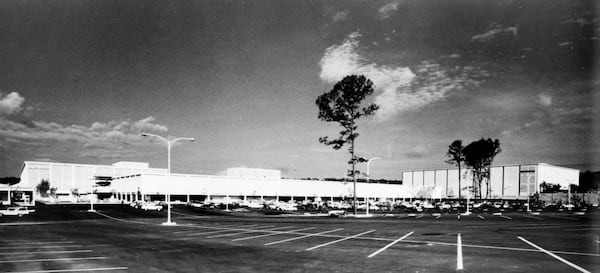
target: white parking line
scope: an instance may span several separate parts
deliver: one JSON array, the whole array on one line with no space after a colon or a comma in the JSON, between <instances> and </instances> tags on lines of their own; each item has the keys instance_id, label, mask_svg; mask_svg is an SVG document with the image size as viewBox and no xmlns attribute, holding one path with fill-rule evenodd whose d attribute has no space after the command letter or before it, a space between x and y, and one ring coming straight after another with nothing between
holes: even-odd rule
<instances>
[{"instance_id":1,"label":"white parking line","mask_svg":"<svg viewBox=\"0 0 600 273\"><path fill-rule=\"evenodd\" d=\"M306 251L314 250L315 249L325 246L350 239L361 236L362 235L370 233L376 231L374 230L370 230L365 232L351 236L346 237L341 239L336 240L326 243L322 244L306 249Z\"/></svg>"},{"instance_id":2,"label":"white parking line","mask_svg":"<svg viewBox=\"0 0 600 273\"><path fill-rule=\"evenodd\" d=\"M553 253L546 250L523 238L519 236L516 237L518 238L524 242L554 258L582 272L587 273L591 273L591 272L584 269L558 256Z\"/></svg>"},{"instance_id":3,"label":"white parking line","mask_svg":"<svg viewBox=\"0 0 600 273\"><path fill-rule=\"evenodd\" d=\"M479 218L484 220L486 218L480 215L478 215Z\"/></svg>"},{"instance_id":4,"label":"white parking line","mask_svg":"<svg viewBox=\"0 0 600 273\"><path fill-rule=\"evenodd\" d=\"M33 254L60 254L71 253L75 253L92 252L92 250L74 250L70 251L44 251L24 252L0 252L0 255L14 255Z\"/></svg>"},{"instance_id":5,"label":"white parking line","mask_svg":"<svg viewBox=\"0 0 600 273\"><path fill-rule=\"evenodd\" d=\"M414 233L414 231L411 231L411 232L394 241L390 243L378 250L366 257L370 258L373 257L383 251L400 241L404 239Z\"/></svg>"},{"instance_id":6,"label":"white parking line","mask_svg":"<svg viewBox=\"0 0 600 273\"><path fill-rule=\"evenodd\" d=\"M566 231L587 231L596 230L600 230L600 227L589 227L591 228L586 228L570 229L566 229Z\"/></svg>"},{"instance_id":7,"label":"white parking line","mask_svg":"<svg viewBox=\"0 0 600 273\"><path fill-rule=\"evenodd\" d=\"M302 231L313 229L315 229L315 227L308 227L310 228L305 228L287 231L282 231L270 232L269 234L265 234L247 237L234 239L231 241L237 241L246 240L264 237L290 233Z\"/></svg>"},{"instance_id":8,"label":"white parking line","mask_svg":"<svg viewBox=\"0 0 600 273\"><path fill-rule=\"evenodd\" d=\"M442 217L443 216L440 215L436 216L435 220L436 219L438 219Z\"/></svg>"},{"instance_id":9,"label":"white parking line","mask_svg":"<svg viewBox=\"0 0 600 273\"><path fill-rule=\"evenodd\" d=\"M68 261L89 260L95 260L106 259L106 257L99 256L101 257L93 257L73 258L59 258L39 259L18 260L14 260L0 261L0 263L15 263L34 262L39 262L60 261Z\"/></svg>"},{"instance_id":10,"label":"white parking line","mask_svg":"<svg viewBox=\"0 0 600 273\"><path fill-rule=\"evenodd\" d=\"M317 233L304 235L303 236L295 237L283 240L267 243L263 244L266 245L272 245L291 241L305 238L314 236L318 236L320 235L329 233L341 230L343 230L343 228L339 228L337 229L331 230Z\"/></svg>"},{"instance_id":11,"label":"white parking line","mask_svg":"<svg viewBox=\"0 0 600 273\"><path fill-rule=\"evenodd\" d=\"M416 215L415 219L419 219L425 216L423 215L425 214L421 214L417 216Z\"/></svg>"},{"instance_id":12,"label":"white parking line","mask_svg":"<svg viewBox=\"0 0 600 273\"><path fill-rule=\"evenodd\" d=\"M512 217L507 216L503 215L500 215L500 217L507 219L512 220Z\"/></svg>"},{"instance_id":13,"label":"white parking line","mask_svg":"<svg viewBox=\"0 0 600 273\"><path fill-rule=\"evenodd\" d=\"M252 224L254 225L243 226L233 227L215 227L209 228L214 230L210 231L195 233L184 235L187 236L193 236L210 234L229 231L241 230L245 228L255 227L259 225L256 224Z\"/></svg>"},{"instance_id":14,"label":"white parking line","mask_svg":"<svg viewBox=\"0 0 600 273\"><path fill-rule=\"evenodd\" d=\"M574 221L578 221L582 219L581 218L577 218L576 216L571 217L565 216L552 215L548 215L548 217L559 219L565 219Z\"/></svg>"},{"instance_id":15,"label":"white parking line","mask_svg":"<svg viewBox=\"0 0 600 273\"><path fill-rule=\"evenodd\" d=\"M238 232L232 233L222 234L210 236L206 237L208 238L212 238L225 237L238 235L243 234L251 233L259 231L258 229L267 228L273 227L273 225L268 225L270 226L258 226L254 228L252 229L254 230L249 230Z\"/></svg>"},{"instance_id":16,"label":"white parking line","mask_svg":"<svg viewBox=\"0 0 600 273\"><path fill-rule=\"evenodd\" d=\"M214 230L203 232L188 234L184 235L189 237L192 236L196 236L201 235L212 234L224 232L230 231L232 230L226 229L217 229L219 230Z\"/></svg>"},{"instance_id":17,"label":"white parking line","mask_svg":"<svg viewBox=\"0 0 600 273\"><path fill-rule=\"evenodd\" d=\"M18 246L4 247L0 247L0 250L13 249L28 249L32 248L36 249L49 248L63 248L78 247L82 247L82 245L62 245L58 246Z\"/></svg>"},{"instance_id":18,"label":"white parking line","mask_svg":"<svg viewBox=\"0 0 600 273\"><path fill-rule=\"evenodd\" d=\"M461 235L462 234L458 233L457 240L457 270L462 270L464 269L463 264L462 245Z\"/></svg>"},{"instance_id":19,"label":"white parking line","mask_svg":"<svg viewBox=\"0 0 600 273\"><path fill-rule=\"evenodd\" d=\"M173 231L167 231L174 234L178 234L183 233L197 231L203 229L207 229L224 228L228 228L238 226L237 224L232 224L228 225L212 226L204 226L200 225L190 226L185 226L191 228L189 229L177 231L171 232Z\"/></svg>"},{"instance_id":20,"label":"white parking line","mask_svg":"<svg viewBox=\"0 0 600 273\"><path fill-rule=\"evenodd\" d=\"M63 269L49 270L29 271L21 271L5 272L8 273L44 273L65 272L80 272L101 271L122 270L128 270L128 267L109 267L105 268L99 268L79 269Z\"/></svg>"},{"instance_id":21,"label":"white parking line","mask_svg":"<svg viewBox=\"0 0 600 273\"><path fill-rule=\"evenodd\" d=\"M543 218L539 217L532 216L526 215L521 215L521 216L532 219L540 220L544 220Z\"/></svg>"},{"instance_id":22,"label":"white parking line","mask_svg":"<svg viewBox=\"0 0 600 273\"><path fill-rule=\"evenodd\" d=\"M57 241L39 242L41 241L35 242L16 242L10 241L12 242L2 242L2 245L6 246L13 245L20 245L18 246L25 245L30 245L49 244L71 244L75 242L73 241Z\"/></svg>"},{"instance_id":23,"label":"white parking line","mask_svg":"<svg viewBox=\"0 0 600 273\"><path fill-rule=\"evenodd\" d=\"M548 229L565 227L565 225L539 225L539 224L537 225L522 226L516 227L508 227L508 229L513 230L533 229Z\"/></svg>"}]
</instances>

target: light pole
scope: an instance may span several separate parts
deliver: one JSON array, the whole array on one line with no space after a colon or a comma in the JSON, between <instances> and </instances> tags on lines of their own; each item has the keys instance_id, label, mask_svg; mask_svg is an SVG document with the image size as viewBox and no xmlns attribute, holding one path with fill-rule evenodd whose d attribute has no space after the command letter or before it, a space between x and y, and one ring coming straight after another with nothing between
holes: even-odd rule
<instances>
[{"instance_id":1,"label":"light pole","mask_svg":"<svg viewBox=\"0 0 600 273\"><path fill-rule=\"evenodd\" d=\"M367 184L369 183L370 177L370 165L371 161L380 159L382 158L376 157L372 158L367 161ZM369 208L370 204L369 203L369 198L367 194L366 207L366 215L369 215Z\"/></svg>"},{"instance_id":2,"label":"light pole","mask_svg":"<svg viewBox=\"0 0 600 273\"><path fill-rule=\"evenodd\" d=\"M530 188L530 182L528 178L527 181L527 212L531 212L530 205L530 195L531 197Z\"/></svg>"},{"instance_id":3,"label":"light pole","mask_svg":"<svg viewBox=\"0 0 600 273\"><path fill-rule=\"evenodd\" d=\"M142 136L150 136L155 137L162 140L162 141L166 142L168 150L168 158L167 175L167 179L170 180L171 166L171 148L174 143L178 141L188 141L192 142L196 140L193 138L178 138L171 140L169 140L161 136L148 133L142 133ZM171 221L171 198L170 189L167 195L167 201L168 211L167 222L163 223L163 225L175 225L176 223Z\"/></svg>"}]
</instances>

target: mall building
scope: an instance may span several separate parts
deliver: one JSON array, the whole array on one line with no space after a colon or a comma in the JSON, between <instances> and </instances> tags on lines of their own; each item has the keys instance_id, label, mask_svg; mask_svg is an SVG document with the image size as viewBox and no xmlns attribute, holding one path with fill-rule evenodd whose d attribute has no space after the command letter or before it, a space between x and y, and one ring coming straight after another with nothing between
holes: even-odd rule
<instances>
[{"instance_id":1,"label":"mall building","mask_svg":"<svg viewBox=\"0 0 600 273\"><path fill-rule=\"evenodd\" d=\"M101 199L129 202L139 200L165 200L167 194L171 194L171 200L185 202L223 199L238 200L256 199L269 200L305 200L319 198L323 200L333 200L350 199L353 195L353 183L349 181L334 181L282 179L280 171L248 168L229 168L225 175L168 174L166 169L149 167L149 163L139 162L118 162L111 165L102 165L25 161L21 171L21 182L0 192L3 200L7 200L8 192L18 193L21 201L33 202L41 197L36 188L42 180L47 180L60 201L75 201L81 196L93 192ZM402 184L357 183L356 188L358 198L399 199L406 198L465 199L469 194L468 186L473 184L469 170L463 170L460 185L458 169L405 170L402 175ZM495 166L491 168L489 186L484 182L482 192L488 192L488 197L494 199L527 199L528 195L538 192L542 183L560 184L564 189L570 184L579 185L579 170L540 163L536 164Z\"/></svg>"}]
</instances>

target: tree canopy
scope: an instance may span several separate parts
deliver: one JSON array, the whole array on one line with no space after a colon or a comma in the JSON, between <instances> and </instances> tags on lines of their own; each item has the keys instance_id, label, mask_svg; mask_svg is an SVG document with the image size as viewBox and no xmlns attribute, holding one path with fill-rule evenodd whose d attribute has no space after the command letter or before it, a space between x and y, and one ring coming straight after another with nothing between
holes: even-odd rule
<instances>
[{"instance_id":1,"label":"tree canopy","mask_svg":"<svg viewBox=\"0 0 600 273\"><path fill-rule=\"evenodd\" d=\"M44 179L36 186L36 190L41 196L45 197L48 196L48 192L50 189L50 184L48 180Z\"/></svg>"},{"instance_id":2,"label":"tree canopy","mask_svg":"<svg viewBox=\"0 0 600 273\"><path fill-rule=\"evenodd\" d=\"M490 191L489 182L490 168L495 156L501 152L500 143L499 139L492 140L491 138L485 139L484 138L473 142L466 146L463 150L465 158L465 162L472 170L474 186L473 191L475 194L475 198L482 198L482 182L485 180L487 184L486 197L487 197Z\"/></svg>"},{"instance_id":3,"label":"tree canopy","mask_svg":"<svg viewBox=\"0 0 600 273\"><path fill-rule=\"evenodd\" d=\"M0 184L4 184L11 185L18 184L20 182L20 178L16 177L3 177L1 178L0 179Z\"/></svg>"},{"instance_id":4,"label":"tree canopy","mask_svg":"<svg viewBox=\"0 0 600 273\"><path fill-rule=\"evenodd\" d=\"M458 185L459 189L458 194L458 198L460 198L461 186L461 175L462 177L461 166L464 161L465 161L464 148L463 143L462 145L462 140L454 140L449 147L447 152L445 156L449 158L445 161L447 163L458 167L459 176L458 179Z\"/></svg>"}]
</instances>

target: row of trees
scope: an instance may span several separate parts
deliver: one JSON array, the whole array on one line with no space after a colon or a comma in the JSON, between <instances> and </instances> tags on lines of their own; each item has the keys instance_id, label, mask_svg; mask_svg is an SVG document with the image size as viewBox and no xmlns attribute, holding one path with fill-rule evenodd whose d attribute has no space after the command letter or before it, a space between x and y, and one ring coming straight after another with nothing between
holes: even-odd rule
<instances>
[{"instance_id":1,"label":"row of trees","mask_svg":"<svg viewBox=\"0 0 600 273\"><path fill-rule=\"evenodd\" d=\"M474 194L474 198L479 199L483 198L482 185L485 180L486 186L485 198L488 198L491 193L490 180L490 169L495 156L501 152L500 141L497 139L492 140L491 138L481 138L481 139L473 142L466 146L463 145L462 140L456 140L452 142L446 154L448 158L445 162L458 167L459 175L459 189L463 189L461 182L463 164L470 168L473 180L473 186L468 186ZM459 190L459 198L461 198L460 194L461 190Z\"/></svg>"}]
</instances>

